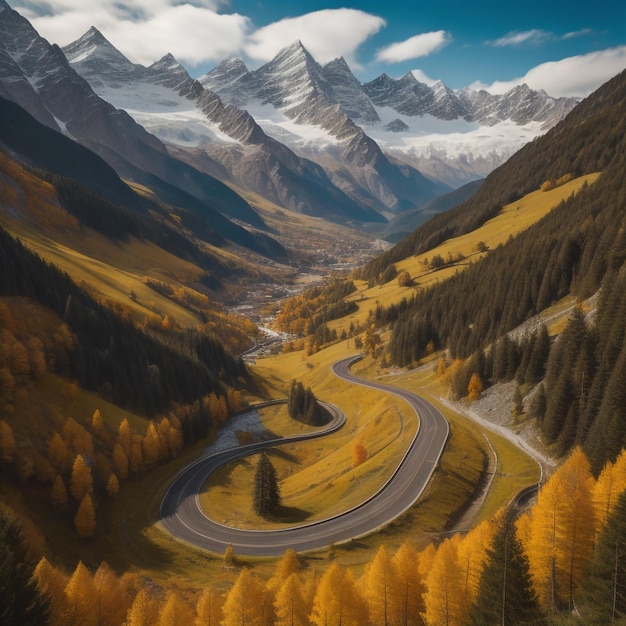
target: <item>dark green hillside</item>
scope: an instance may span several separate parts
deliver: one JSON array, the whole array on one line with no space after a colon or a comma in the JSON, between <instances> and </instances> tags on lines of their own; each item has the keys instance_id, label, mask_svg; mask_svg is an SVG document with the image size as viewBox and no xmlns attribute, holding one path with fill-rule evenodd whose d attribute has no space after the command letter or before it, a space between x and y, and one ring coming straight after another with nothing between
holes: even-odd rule
<instances>
[{"instance_id":1,"label":"dark green hillside","mask_svg":"<svg viewBox=\"0 0 626 626\"><path fill-rule=\"evenodd\" d=\"M76 380L85 389L96 391L106 390L112 401L121 406L149 415L166 410L173 402L190 403L213 391L219 390L222 382L232 384L236 378L245 374L244 366L239 360L231 357L217 341L204 338L200 341L185 341L188 347L186 351L166 346L96 302L73 282L69 277L30 252L4 231L0 229L0 296L20 296L30 298L62 317L78 340L69 352L67 362L57 362L57 373Z\"/></svg>"},{"instance_id":2,"label":"dark green hillside","mask_svg":"<svg viewBox=\"0 0 626 626\"><path fill-rule=\"evenodd\" d=\"M479 353L510 330L570 293L583 300L603 287L593 355L580 355L582 340L568 362L557 368L561 375L547 378L546 397L554 397L555 390L561 389L559 396L573 399L553 407L549 400L544 424L548 443L558 443L558 451L565 452L577 442L592 449L597 470L607 457L613 459L626 441L626 399L623 395L626 367L621 351L624 343L622 289L626 244L626 73L622 73L592 95L552 132L525 149L491 176L476 196L488 193L508 200L557 176L603 171L597 183L565 201L535 225L451 279L419 293L404 308L377 311L379 324L394 323L389 349L393 363L407 365L421 359L429 342L442 349L447 348L453 357L466 358ZM457 209L447 230L457 232L484 214L478 204L465 204L475 209L462 225ZM576 369L580 375L567 378L563 373ZM420 242L419 229L410 240ZM440 228L435 236L442 236L447 227Z\"/></svg>"}]
</instances>

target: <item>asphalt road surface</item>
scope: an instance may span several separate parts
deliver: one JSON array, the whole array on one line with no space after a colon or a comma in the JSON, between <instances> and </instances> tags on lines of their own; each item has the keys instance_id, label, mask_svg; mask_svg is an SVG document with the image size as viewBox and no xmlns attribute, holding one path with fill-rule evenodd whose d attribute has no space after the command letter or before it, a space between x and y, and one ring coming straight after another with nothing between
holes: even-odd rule
<instances>
[{"instance_id":1,"label":"asphalt road surface","mask_svg":"<svg viewBox=\"0 0 626 626\"><path fill-rule=\"evenodd\" d=\"M228 544L232 545L235 555L260 556L279 556L289 547L298 552L314 550L366 535L382 527L408 509L424 491L442 453L449 433L448 423L439 410L424 399L408 391L355 377L350 371L350 365L361 357L357 356L342 360L333 365L332 370L338 377L352 383L388 392L405 400L419 415L420 425L416 436L395 473L377 494L348 512L325 520L278 530L245 530L228 527L209 518L200 508L198 495L209 474L223 464L258 452L262 449L314 437L323 436L342 427L346 417L333 405L324 404L334 417L325 429L308 435L261 442L217 453L200 459L180 472L176 477L163 498L161 505L161 523L175 538L212 552L223 554Z\"/></svg>"}]
</instances>

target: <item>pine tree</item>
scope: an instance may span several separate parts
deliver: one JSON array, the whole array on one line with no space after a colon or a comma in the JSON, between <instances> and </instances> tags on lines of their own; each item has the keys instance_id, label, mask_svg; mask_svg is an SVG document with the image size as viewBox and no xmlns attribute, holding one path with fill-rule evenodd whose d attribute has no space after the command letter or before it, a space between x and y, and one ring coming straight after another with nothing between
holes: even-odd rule
<instances>
[{"instance_id":1,"label":"pine tree","mask_svg":"<svg viewBox=\"0 0 626 626\"><path fill-rule=\"evenodd\" d=\"M619 497L626 489L626 450L624 448L614 463L608 462L606 463L595 484L593 490L593 500L598 529L600 532L604 527L608 517L615 506Z\"/></svg>"},{"instance_id":2,"label":"pine tree","mask_svg":"<svg viewBox=\"0 0 626 626\"><path fill-rule=\"evenodd\" d=\"M281 502L279 488L274 467L265 452L261 454L256 471L254 485L254 509L257 514L264 518L269 518L276 517L280 509Z\"/></svg>"},{"instance_id":3,"label":"pine tree","mask_svg":"<svg viewBox=\"0 0 626 626\"><path fill-rule=\"evenodd\" d=\"M38 593L49 600L49 626L65 626L69 614L68 601L65 593L65 589L68 579L64 574L52 566L46 558L42 556L33 573L33 580L37 587Z\"/></svg>"},{"instance_id":4,"label":"pine tree","mask_svg":"<svg viewBox=\"0 0 626 626\"><path fill-rule=\"evenodd\" d=\"M173 591L169 591L166 599L160 610L158 620L155 626L171 626L188 625L192 623L193 619L191 611L185 602Z\"/></svg>"},{"instance_id":5,"label":"pine tree","mask_svg":"<svg viewBox=\"0 0 626 626\"><path fill-rule=\"evenodd\" d=\"M48 442L48 459L50 463L58 472L63 473L70 467L70 457L68 448L65 442L59 433L55 433Z\"/></svg>"},{"instance_id":6,"label":"pine tree","mask_svg":"<svg viewBox=\"0 0 626 626\"><path fill-rule=\"evenodd\" d=\"M468 399L471 401L475 401L479 399L482 393L483 389L483 383L479 374L474 372L471 377L467 388L468 394Z\"/></svg>"},{"instance_id":7,"label":"pine tree","mask_svg":"<svg viewBox=\"0 0 626 626\"><path fill-rule=\"evenodd\" d=\"M136 595L128 611L126 621L126 626L154 626L157 622L161 604L158 598L151 596L149 592L144 586Z\"/></svg>"},{"instance_id":8,"label":"pine tree","mask_svg":"<svg viewBox=\"0 0 626 626\"><path fill-rule=\"evenodd\" d=\"M90 494L85 494L81 502L75 517L74 520L74 524L78 538L87 538L93 536L95 532L96 522L95 509Z\"/></svg>"},{"instance_id":9,"label":"pine tree","mask_svg":"<svg viewBox=\"0 0 626 626\"><path fill-rule=\"evenodd\" d=\"M470 612L471 623L477 626L513 626L519 623L533 623L540 618L539 605L532 586L528 562L521 544L516 535L513 510L509 510L503 514L491 547L487 551L487 559L483 569L477 595Z\"/></svg>"},{"instance_id":10,"label":"pine tree","mask_svg":"<svg viewBox=\"0 0 626 626\"><path fill-rule=\"evenodd\" d=\"M104 423L103 418L99 409L95 409L91 422L91 426L93 433L97 435L98 437L102 437L104 433Z\"/></svg>"},{"instance_id":11,"label":"pine tree","mask_svg":"<svg viewBox=\"0 0 626 626\"><path fill-rule=\"evenodd\" d=\"M116 474L119 478L126 479L128 478L129 462L128 458L122 447L119 443L115 443L113 450L113 454L112 458L113 468Z\"/></svg>"},{"instance_id":12,"label":"pine tree","mask_svg":"<svg viewBox=\"0 0 626 626\"><path fill-rule=\"evenodd\" d=\"M30 564L23 542L20 525L0 510L0 623L9 626L34 626L47 623L49 612L49 598L39 586L33 576L33 569Z\"/></svg>"},{"instance_id":13,"label":"pine tree","mask_svg":"<svg viewBox=\"0 0 626 626\"><path fill-rule=\"evenodd\" d=\"M108 497L115 497L119 494L119 490L120 486L119 481L115 473L111 473L107 481L106 489Z\"/></svg>"},{"instance_id":14,"label":"pine tree","mask_svg":"<svg viewBox=\"0 0 626 626\"><path fill-rule=\"evenodd\" d=\"M98 568L93 577L93 584L96 592L97 604L95 611L97 618L97 624L104 626L110 624L123 624L125 620L130 604L131 596L122 581L123 579L118 578L106 561L103 561Z\"/></svg>"}]
</instances>

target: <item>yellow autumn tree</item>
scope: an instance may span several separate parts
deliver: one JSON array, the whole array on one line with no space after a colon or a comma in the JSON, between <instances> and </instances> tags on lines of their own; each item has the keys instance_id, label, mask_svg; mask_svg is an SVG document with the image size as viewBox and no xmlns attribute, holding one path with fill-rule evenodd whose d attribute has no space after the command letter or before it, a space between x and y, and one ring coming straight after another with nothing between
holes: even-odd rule
<instances>
[{"instance_id":1,"label":"yellow autumn tree","mask_svg":"<svg viewBox=\"0 0 626 626\"><path fill-rule=\"evenodd\" d=\"M159 434L155 426L154 422L150 422L142 442L142 451L143 461L146 467L149 468L153 467L158 463L160 456L160 443Z\"/></svg>"},{"instance_id":2,"label":"yellow autumn tree","mask_svg":"<svg viewBox=\"0 0 626 626\"><path fill-rule=\"evenodd\" d=\"M392 558L392 563L395 569L398 588L398 610L399 624L410 626L417 626L423 623L421 616L424 610L423 596L425 589L423 578L419 571L419 562L420 558L414 546L407 541L400 546Z\"/></svg>"},{"instance_id":3,"label":"yellow autumn tree","mask_svg":"<svg viewBox=\"0 0 626 626\"><path fill-rule=\"evenodd\" d=\"M131 595L126 587L111 568L106 561L103 561L98 568L93 577L93 582L96 593L97 602L95 610L97 617L97 623L100 625L117 624L123 624L125 620L130 604Z\"/></svg>"},{"instance_id":4,"label":"yellow autumn tree","mask_svg":"<svg viewBox=\"0 0 626 626\"><path fill-rule=\"evenodd\" d=\"M475 372L472 375L468 384L468 397L470 401L475 401L479 399L482 393L483 389L483 383L481 378L479 374Z\"/></svg>"},{"instance_id":5,"label":"yellow autumn tree","mask_svg":"<svg viewBox=\"0 0 626 626\"><path fill-rule=\"evenodd\" d=\"M353 449L352 456L352 463L353 467L357 467L366 461L368 457L367 450L360 439L355 442Z\"/></svg>"},{"instance_id":6,"label":"yellow autumn tree","mask_svg":"<svg viewBox=\"0 0 626 626\"><path fill-rule=\"evenodd\" d=\"M607 519L614 507L620 495L626 488L626 450L624 448L614 463L607 462L600 474L593 489L593 500L597 523L597 532L600 533L606 524Z\"/></svg>"},{"instance_id":7,"label":"yellow autumn tree","mask_svg":"<svg viewBox=\"0 0 626 626\"><path fill-rule=\"evenodd\" d=\"M119 478L123 479L127 479L129 475L129 462L128 457L120 443L115 443L113 448L112 461L114 471Z\"/></svg>"},{"instance_id":8,"label":"yellow autumn tree","mask_svg":"<svg viewBox=\"0 0 626 626\"><path fill-rule=\"evenodd\" d=\"M307 603L303 593L301 584L296 574L292 572L276 592L274 604L275 617L273 623L276 626L308 626L309 624Z\"/></svg>"},{"instance_id":9,"label":"yellow autumn tree","mask_svg":"<svg viewBox=\"0 0 626 626\"><path fill-rule=\"evenodd\" d=\"M125 626L155 626L159 617L161 601L156 597L154 597L144 586L136 595L128 611Z\"/></svg>"},{"instance_id":10,"label":"yellow autumn tree","mask_svg":"<svg viewBox=\"0 0 626 626\"><path fill-rule=\"evenodd\" d=\"M92 432L99 437L102 437L104 433L104 421L101 413L99 409L96 409L92 416L91 424Z\"/></svg>"},{"instance_id":11,"label":"yellow autumn tree","mask_svg":"<svg viewBox=\"0 0 626 626\"><path fill-rule=\"evenodd\" d=\"M340 567L337 563L333 562L320 579L315 596L310 621L317 626L360 626L368 623L368 611L366 603L358 592L351 574Z\"/></svg>"},{"instance_id":12,"label":"yellow autumn tree","mask_svg":"<svg viewBox=\"0 0 626 626\"><path fill-rule=\"evenodd\" d=\"M129 462L130 470L135 474L143 473L144 469L143 446L143 437L137 433L132 436L131 447L131 452L129 458Z\"/></svg>"},{"instance_id":13,"label":"yellow autumn tree","mask_svg":"<svg viewBox=\"0 0 626 626\"><path fill-rule=\"evenodd\" d=\"M466 623L468 617L463 600L463 584L458 574L458 547L460 543L460 537L458 534L443 541L438 548L426 581L427 590L424 596L425 610L425 620L427 624L434 626L454 626Z\"/></svg>"},{"instance_id":14,"label":"yellow autumn tree","mask_svg":"<svg viewBox=\"0 0 626 626\"><path fill-rule=\"evenodd\" d=\"M202 591L198 598L196 605L196 609L195 626L217 626L221 623L223 601L221 595L216 592L211 586L206 586Z\"/></svg>"},{"instance_id":15,"label":"yellow autumn tree","mask_svg":"<svg viewBox=\"0 0 626 626\"><path fill-rule=\"evenodd\" d=\"M281 559L276 564L273 575L268 581L266 585L267 589L274 593L280 588L290 575L299 571L300 567L300 563L298 559L296 551L292 549L287 549Z\"/></svg>"},{"instance_id":16,"label":"yellow autumn tree","mask_svg":"<svg viewBox=\"0 0 626 626\"><path fill-rule=\"evenodd\" d=\"M119 493L120 486L119 481L115 473L111 473L107 481L106 489L108 497L116 497Z\"/></svg>"},{"instance_id":17,"label":"yellow autumn tree","mask_svg":"<svg viewBox=\"0 0 626 626\"><path fill-rule=\"evenodd\" d=\"M58 508L63 508L68 502L68 493L65 484L61 475L57 474L53 482L51 489L50 498L53 505Z\"/></svg>"},{"instance_id":18,"label":"yellow autumn tree","mask_svg":"<svg viewBox=\"0 0 626 626\"><path fill-rule=\"evenodd\" d=\"M68 600L65 594L65 590L68 580L65 575L49 563L45 557L42 557L36 567L33 573L33 578L40 593L47 595L50 600L50 607L49 626L64 626L67 622L69 614Z\"/></svg>"},{"instance_id":19,"label":"yellow autumn tree","mask_svg":"<svg viewBox=\"0 0 626 626\"><path fill-rule=\"evenodd\" d=\"M468 613L476 597L480 583L481 574L487 557L487 551L491 546L495 535L496 527L493 520L485 520L468 532L460 541L457 552L459 568L458 575L462 582L462 598L464 611Z\"/></svg>"},{"instance_id":20,"label":"yellow autumn tree","mask_svg":"<svg viewBox=\"0 0 626 626\"><path fill-rule=\"evenodd\" d=\"M251 626L264 626L268 623L265 618L267 609L265 602L265 591L263 582L247 569L243 569L227 595L223 607L223 615L222 626L239 626L243 624Z\"/></svg>"},{"instance_id":21,"label":"yellow autumn tree","mask_svg":"<svg viewBox=\"0 0 626 626\"><path fill-rule=\"evenodd\" d=\"M87 538L94 535L96 526L96 518L94 505L90 494L85 494L80 504L74 519L74 524L78 538Z\"/></svg>"},{"instance_id":22,"label":"yellow autumn tree","mask_svg":"<svg viewBox=\"0 0 626 626\"><path fill-rule=\"evenodd\" d=\"M73 462L70 483L70 492L73 498L78 501L82 501L85 495L93 493L93 479L91 469L85 461L82 455L78 454Z\"/></svg>"},{"instance_id":23,"label":"yellow autumn tree","mask_svg":"<svg viewBox=\"0 0 626 626\"><path fill-rule=\"evenodd\" d=\"M60 473L64 473L70 466L70 454L66 443L58 432L55 432L48 442L48 459L51 465Z\"/></svg>"},{"instance_id":24,"label":"yellow autumn tree","mask_svg":"<svg viewBox=\"0 0 626 626\"><path fill-rule=\"evenodd\" d=\"M537 502L531 512L528 524L527 542L525 546L534 587L541 605L546 612L555 612L564 606L572 606L574 593L582 577L583 571L592 554L595 529L595 517L591 494L594 481L591 475L589 463L581 448L576 448L564 463L539 492Z\"/></svg>"},{"instance_id":25,"label":"yellow autumn tree","mask_svg":"<svg viewBox=\"0 0 626 626\"><path fill-rule=\"evenodd\" d=\"M371 623L376 624L394 624L399 622L400 611L401 589L396 573L386 549L383 543L372 560L368 565L364 574L359 581L358 588L367 604Z\"/></svg>"},{"instance_id":26,"label":"yellow autumn tree","mask_svg":"<svg viewBox=\"0 0 626 626\"><path fill-rule=\"evenodd\" d=\"M165 601L159 612L158 620L155 626L171 626L188 625L192 624L194 617L189 607L184 600L179 597L177 593L173 591L169 591Z\"/></svg>"},{"instance_id":27,"label":"yellow autumn tree","mask_svg":"<svg viewBox=\"0 0 626 626\"><path fill-rule=\"evenodd\" d=\"M97 626L97 596L91 573L80 560L65 588L65 593L68 603L67 626Z\"/></svg>"},{"instance_id":28,"label":"yellow autumn tree","mask_svg":"<svg viewBox=\"0 0 626 626\"><path fill-rule=\"evenodd\" d=\"M117 443L119 443L128 459L131 453L132 431L129 423L126 417L121 422L118 429Z\"/></svg>"}]
</instances>

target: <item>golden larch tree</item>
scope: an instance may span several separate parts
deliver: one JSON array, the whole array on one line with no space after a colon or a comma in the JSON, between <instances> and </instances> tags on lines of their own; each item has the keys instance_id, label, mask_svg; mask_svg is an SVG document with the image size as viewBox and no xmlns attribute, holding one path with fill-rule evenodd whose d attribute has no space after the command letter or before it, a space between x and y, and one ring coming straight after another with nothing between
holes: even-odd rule
<instances>
[{"instance_id":1,"label":"golden larch tree","mask_svg":"<svg viewBox=\"0 0 626 626\"><path fill-rule=\"evenodd\" d=\"M156 626L169 626L192 625L194 618L193 614L186 602L179 597L177 593L173 591L169 591L165 601L159 612L159 617Z\"/></svg>"},{"instance_id":2,"label":"golden larch tree","mask_svg":"<svg viewBox=\"0 0 626 626\"><path fill-rule=\"evenodd\" d=\"M171 456L174 456L174 452L170 451L169 442L169 431L171 427L170 420L166 417L160 420L158 425L159 443L160 447L159 456L160 459L166 459Z\"/></svg>"},{"instance_id":3,"label":"golden larch tree","mask_svg":"<svg viewBox=\"0 0 626 626\"><path fill-rule=\"evenodd\" d=\"M155 426L154 422L150 422L142 442L142 452L144 464L148 468L154 467L158 463L160 456L160 443L159 434Z\"/></svg>"},{"instance_id":4,"label":"golden larch tree","mask_svg":"<svg viewBox=\"0 0 626 626\"><path fill-rule=\"evenodd\" d=\"M119 493L120 486L119 481L115 473L111 473L107 481L106 487L107 495L110 497L116 497Z\"/></svg>"},{"instance_id":5,"label":"golden larch tree","mask_svg":"<svg viewBox=\"0 0 626 626\"><path fill-rule=\"evenodd\" d=\"M58 432L55 432L48 442L48 459L51 465L60 473L65 473L70 466L71 462L70 453L67 444Z\"/></svg>"},{"instance_id":6,"label":"golden larch tree","mask_svg":"<svg viewBox=\"0 0 626 626\"><path fill-rule=\"evenodd\" d=\"M418 626L424 624L421 615L424 611L423 595L425 591L425 586L423 578L419 571L419 556L416 549L407 541L400 546L392 558L392 563L395 569L398 588L398 609L399 623L409 626Z\"/></svg>"},{"instance_id":7,"label":"golden larch tree","mask_svg":"<svg viewBox=\"0 0 626 626\"><path fill-rule=\"evenodd\" d=\"M143 446L143 436L136 434L132 436L131 447L131 452L129 458L129 462L130 470L135 474L143 473L144 469Z\"/></svg>"},{"instance_id":8,"label":"golden larch tree","mask_svg":"<svg viewBox=\"0 0 626 626\"><path fill-rule=\"evenodd\" d=\"M97 595L92 576L84 564L80 561L69 579L65 588L65 593L68 603L68 615L67 622L68 626L97 626Z\"/></svg>"},{"instance_id":9,"label":"golden larch tree","mask_svg":"<svg viewBox=\"0 0 626 626\"><path fill-rule=\"evenodd\" d=\"M95 611L97 615L97 624L104 626L110 624L123 624L130 606L130 602L131 596L126 587L111 568L106 561L103 561L98 568L93 577L93 581L96 592L97 604Z\"/></svg>"},{"instance_id":10,"label":"golden larch tree","mask_svg":"<svg viewBox=\"0 0 626 626\"><path fill-rule=\"evenodd\" d=\"M425 610L425 620L427 624L441 626L454 626L467 623L468 615L463 604L463 586L458 574L458 547L461 540L458 534L443 541L437 550L436 555L426 581L427 590L424 596Z\"/></svg>"},{"instance_id":11,"label":"golden larch tree","mask_svg":"<svg viewBox=\"0 0 626 626\"><path fill-rule=\"evenodd\" d=\"M127 479L129 475L129 462L128 457L124 451L123 447L119 443L115 443L113 448L112 459L112 463L114 471L119 478L123 479Z\"/></svg>"},{"instance_id":12,"label":"golden larch tree","mask_svg":"<svg viewBox=\"0 0 626 626\"><path fill-rule=\"evenodd\" d=\"M208 586L202 590L197 600L196 611L195 626L217 626L221 623L223 601L221 595L215 592L212 587Z\"/></svg>"},{"instance_id":13,"label":"golden larch tree","mask_svg":"<svg viewBox=\"0 0 626 626\"><path fill-rule=\"evenodd\" d=\"M49 563L49 562L44 556L40 560L33 573L33 577L41 594L46 594L50 600L50 607L49 626L64 626L68 623L69 613L69 609L68 600L65 594L65 588L69 579L65 575Z\"/></svg>"},{"instance_id":14,"label":"golden larch tree","mask_svg":"<svg viewBox=\"0 0 626 626\"><path fill-rule=\"evenodd\" d=\"M597 533L601 532L605 525L608 517L616 504L619 497L626 488L626 450L624 448L614 463L607 462L600 474L593 489L593 499L597 525Z\"/></svg>"},{"instance_id":15,"label":"golden larch tree","mask_svg":"<svg viewBox=\"0 0 626 626\"><path fill-rule=\"evenodd\" d=\"M554 612L563 606L572 605L574 593L582 577L583 571L592 554L595 529L595 519L592 499L593 481L588 460L580 448L576 448L565 462L543 487L532 510L528 524L527 543L524 547L528 558L533 584L541 606L547 612Z\"/></svg>"},{"instance_id":16,"label":"golden larch tree","mask_svg":"<svg viewBox=\"0 0 626 626\"><path fill-rule=\"evenodd\" d=\"M117 441L120 445L128 458L130 457L131 451L132 435L132 431L129 423L126 417L121 422L119 426L118 431Z\"/></svg>"},{"instance_id":17,"label":"golden larch tree","mask_svg":"<svg viewBox=\"0 0 626 626\"><path fill-rule=\"evenodd\" d=\"M360 626L368 623L368 612L366 603L357 590L353 579L350 573L344 570L334 561L320 579L314 599L312 613L310 617L311 622L317 626Z\"/></svg>"},{"instance_id":18,"label":"golden larch tree","mask_svg":"<svg viewBox=\"0 0 626 626\"><path fill-rule=\"evenodd\" d=\"M386 549L383 543L378 550L372 561L368 565L364 574L359 581L358 587L367 604L371 623L384 625L398 623L400 618L401 587L397 578L396 573Z\"/></svg>"},{"instance_id":19,"label":"golden larch tree","mask_svg":"<svg viewBox=\"0 0 626 626\"><path fill-rule=\"evenodd\" d=\"M292 549L287 549L282 557L276 564L273 575L268 581L266 585L267 588L274 593L278 590L291 574L298 572L300 569L300 563L298 559L296 551Z\"/></svg>"},{"instance_id":20,"label":"golden larch tree","mask_svg":"<svg viewBox=\"0 0 626 626\"><path fill-rule=\"evenodd\" d=\"M74 519L74 524L78 538L87 538L95 535L96 521L95 508L90 494L85 494L80 504Z\"/></svg>"},{"instance_id":21,"label":"golden larch tree","mask_svg":"<svg viewBox=\"0 0 626 626\"><path fill-rule=\"evenodd\" d=\"M308 607L303 593L301 584L296 574L292 573L283 583L276 593L274 603L275 615L274 622L275 626L309 626L308 611Z\"/></svg>"},{"instance_id":22,"label":"golden larch tree","mask_svg":"<svg viewBox=\"0 0 626 626\"><path fill-rule=\"evenodd\" d=\"M104 433L104 421L101 413L99 409L96 409L92 416L91 424L92 432L97 436L101 438Z\"/></svg>"},{"instance_id":23,"label":"golden larch tree","mask_svg":"<svg viewBox=\"0 0 626 626\"><path fill-rule=\"evenodd\" d=\"M470 401L475 401L479 399L482 393L483 389L483 383L481 378L479 374L475 372L471 377L468 384L468 397Z\"/></svg>"},{"instance_id":24,"label":"golden larch tree","mask_svg":"<svg viewBox=\"0 0 626 626\"><path fill-rule=\"evenodd\" d=\"M61 475L57 474L54 479L51 489L50 498L53 505L58 508L63 508L68 502L68 493L65 484Z\"/></svg>"},{"instance_id":25,"label":"golden larch tree","mask_svg":"<svg viewBox=\"0 0 626 626\"><path fill-rule=\"evenodd\" d=\"M128 611L125 626L154 626L157 622L159 615L161 603L159 599L151 595L144 586L136 595Z\"/></svg>"},{"instance_id":26,"label":"golden larch tree","mask_svg":"<svg viewBox=\"0 0 626 626\"><path fill-rule=\"evenodd\" d=\"M259 578L247 569L243 569L227 595L223 607L223 615L222 626L240 626L244 624L248 626L264 626L268 623L266 619L267 611L264 584Z\"/></svg>"},{"instance_id":27,"label":"golden larch tree","mask_svg":"<svg viewBox=\"0 0 626 626\"><path fill-rule=\"evenodd\" d=\"M93 493L93 479L91 469L84 459L82 455L78 454L73 462L70 483L70 492L73 498L78 501L82 501L85 495Z\"/></svg>"},{"instance_id":28,"label":"golden larch tree","mask_svg":"<svg viewBox=\"0 0 626 626\"><path fill-rule=\"evenodd\" d=\"M481 574L488 555L487 550L491 547L497 527L492 520L485 520L471 530L461 539L458 549L459 577L462 583L463 603L464 611L469 611L476 597L480 583Z\"/></svg>"}]
</instances>

